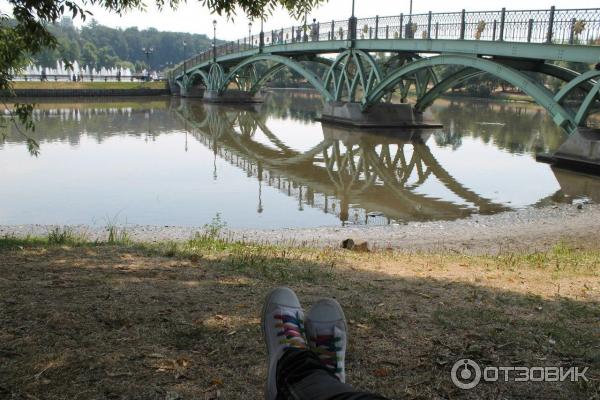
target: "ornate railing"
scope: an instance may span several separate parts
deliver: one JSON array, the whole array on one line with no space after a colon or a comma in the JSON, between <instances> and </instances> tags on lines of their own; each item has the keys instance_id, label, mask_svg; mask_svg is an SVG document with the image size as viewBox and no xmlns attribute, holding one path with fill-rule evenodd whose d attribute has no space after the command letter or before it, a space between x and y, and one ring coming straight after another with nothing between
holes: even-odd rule
<instances>
[{"instance_id":1,"label":"ornate railing","mask_svg":"<svg viewBox=\"0 0 600 400\"><path fill-rule=\"evenodd\" d=\"M471 40L538 43L600 45L600 9L557 9L553 7L546 10L525 10L511 11L504 9L496 11L442 13L434 13L365 18L336 21L313 22L265 32L222 44L186 60L172 71L173 77L182 74L184 70L217 57L256 48L290 43L344 40L385 39L389 40L414 39L426 39Z\"/></svg>"}]
</instances>

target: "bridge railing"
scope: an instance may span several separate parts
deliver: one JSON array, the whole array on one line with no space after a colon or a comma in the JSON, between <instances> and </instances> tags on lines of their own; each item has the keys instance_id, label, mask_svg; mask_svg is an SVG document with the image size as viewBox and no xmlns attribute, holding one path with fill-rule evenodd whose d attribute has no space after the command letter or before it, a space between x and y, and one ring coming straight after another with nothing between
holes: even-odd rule
<instances>
[{"instance_id":1,"label":"bridge railing","mask_svg":"<svg viewBox=\"0 0 600 400\"><path fill-rule=\"evenodd\" d=\"M433 13L363 18L357 20L355 30L349 31L351 25L350 20L313 22L265 32L261 44L261 35L257 34L220 45L213 49L207 50L187 60L178 66L171 72L171 76L177 76L196 65L216 57L257 48L289 43L342 40L388 39L386 40L421 39L474 40L537 43L600 45L600 9L557 9L553 7L546 10L524 10L512 11L504 9L497 11L487 11L443 13Z\"/></svg>"}]
</instances>

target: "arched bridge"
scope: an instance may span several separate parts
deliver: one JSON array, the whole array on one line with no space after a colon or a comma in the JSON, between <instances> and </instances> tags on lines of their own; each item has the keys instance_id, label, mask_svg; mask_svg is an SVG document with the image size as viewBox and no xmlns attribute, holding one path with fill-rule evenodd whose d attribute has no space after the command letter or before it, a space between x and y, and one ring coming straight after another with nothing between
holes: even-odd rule
<instances>
[{"instance_id":1,"label":"arched bridge","mask_svg":"<svg viewBox=\"0 0 600 400\"><path fill-rule=\"evenodd\" d=\"M505 81L526 93L547 110L557 124L568 131L586 124L587 117L600 99L600 9L563 10L553 8L546 10L526 11L468 12L403 15L313 23L266 32L216 46L187 60L170 72L172 86L179 87L182 95L189 95L198 84L204 89L204 99L240 102L251 101L260 88L280 70L287 68L302 76L331 106L352 105L352 109L341 117L351 119L368 113L386 103L395 102L406 103L410 93L416 100L412 108L417 116L444 92L480 74L485 74ZM584 63L593 66L583 74L558 65L557 61ZM554 94L534 73L550 76L563 83Z\"/></svg>"}]
</instances>

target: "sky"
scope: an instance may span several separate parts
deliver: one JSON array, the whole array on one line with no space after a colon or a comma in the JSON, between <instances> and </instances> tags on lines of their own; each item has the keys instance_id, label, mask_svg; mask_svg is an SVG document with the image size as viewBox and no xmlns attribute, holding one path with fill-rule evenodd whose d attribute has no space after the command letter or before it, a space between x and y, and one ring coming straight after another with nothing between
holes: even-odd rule
<instances>
[{"instance_id":1,"label":"sky","mask_svg":"<svg viewBox=\"0 0 600 400\"><path fill-rule=\"evenodd\" d=\"M212 14L197 0L189 0L175 11L169 10L158 11L151 0L145 0L148 5L146 12L136 11L130 12L120 17L97 7L92 7L93 17L101 24L112 27L129 27L136 26L141 29L152 27L162 31L202 33L212 37L212 21L217 20L217 37L226 40L234 40L248 35L248 20L240 11L233 21ZM459 11L463 8L468 11L508 9L546 9L553 5L559 8L599 8L600 4L597 0L555 0L551 1L537 0L499 0L495 1L463 0L452 2L445 0L413 0L413 13ZM357 17L386 16L409 12L409 0L356 0L355 11ZM348 18L351 13L351 0L331 0L312 12L308 19L316 18L320 21L340 20ZM265 31L287 27L297 24L284 10L278 10L265 21ZM0 0L0 10L7 13L10 9L5 0ZM260 31L260 21L255 21L252 30L254 35Z\"/></svg>"}]
</instances>

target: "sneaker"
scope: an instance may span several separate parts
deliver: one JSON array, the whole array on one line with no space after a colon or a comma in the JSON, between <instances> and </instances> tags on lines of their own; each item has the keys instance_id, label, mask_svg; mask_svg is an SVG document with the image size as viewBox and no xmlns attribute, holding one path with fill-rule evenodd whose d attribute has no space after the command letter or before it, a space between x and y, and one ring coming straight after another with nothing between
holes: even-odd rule
<instances>
[{"instance_id":1,"label":"sneaker","mask_svg":"<svg viewBox=\"0 0 600 400\"><path fill-rule=\"evenodd\" d=\"M276 377L277 363L284 351L291 347L303 349L307 348L304 326L304 314L299 301L295 293L290 289L286 287L280 287L272 290L267 297L262 312L262 330L268 353L268 368L267 383L265 397L268 400L275 400L277 396Z\"/></svg>"},{"instance_id":2,"label":"sneaker","mask_svg":"<svg viewBox=\"0 0 600 400\"><path fill-rule=\"evenodd\" d=\"M345 355L347 344L347 326L345 317L342 309L339 303L333 299L321 299L311 307L306 316L306 333L310 349L318 356L322 364L333 372L341 382L345 382Z\"/></svg>"}]
</instances>

